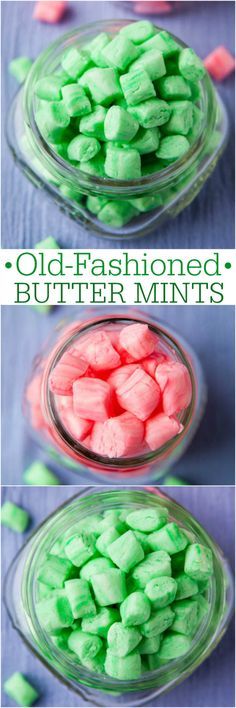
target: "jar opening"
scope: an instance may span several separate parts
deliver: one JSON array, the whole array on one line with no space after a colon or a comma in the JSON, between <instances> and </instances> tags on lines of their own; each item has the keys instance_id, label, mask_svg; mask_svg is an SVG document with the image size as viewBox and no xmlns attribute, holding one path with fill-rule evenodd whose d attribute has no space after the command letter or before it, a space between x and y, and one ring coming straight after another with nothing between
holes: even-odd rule
<instances>
[{"instance_id":1,"label":"jar opening","mask_svg":"<svg viewBox=\"0 0 236 708\"><path fill-rule=\"evenodd\" d=\"M176 448L180 446L191 424L195 410L197 396L195 379L191 363L181 343L161 325L156 325L155 322L138 317L118 316L114 315L106 318L100 317L86 323L76 323L54 348L48 360L43 374L42 389L42 407L51 430L51 425L59 444L62 443L64 452L72 456L79 461L96 466L101 466L110 471L119 469L120 471L131 470L136 470L157 460L164 460L166 456ZM154 451L150 450L140 453L136 453L128 456L111 458L96 453L74 438L65 426L59 414L55 395L49 389L49 376L62 357L75 343L79 341L89 333L112 329L116 327L120 328L131 324L147 324L151 332L156 336L161 352L166 353L171 360L182 363L187 369L190 376L192 391L191 401L187 408L176 415L178 422L183 426L182 430L163 445Z\"/></svg>"}]
</instances>

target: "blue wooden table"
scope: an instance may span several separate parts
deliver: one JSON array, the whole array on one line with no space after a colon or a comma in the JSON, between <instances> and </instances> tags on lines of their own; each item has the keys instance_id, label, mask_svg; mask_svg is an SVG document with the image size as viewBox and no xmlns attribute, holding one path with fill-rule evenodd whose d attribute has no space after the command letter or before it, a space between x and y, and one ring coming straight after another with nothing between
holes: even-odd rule
<instances>
[{"instance_id":1,"label":"blue wooden table","mask_svg":"<svg viewBox=\"0 0 236 708\"><path fill-rule=\"evenodd\" d=\"M234 630L232 622L225 636L215 651L195 673L183 683L165 695L146 705L164 708L202 708L209 707L213 708L234 707ZM40 693L40 699L36 705L54 708L83 706L86 704L80 698L57 681L38 660L33 657L13 628L4 608L2 619L3 654L2 675L3 681L15 671L23 671ZM230 487L204 489L200 487L187 487L183 488L169 488L167 492L189 510L215 539L221 547L233 568L234 562L234 496ZM3 501L9 499L27 509L32 517L31 529L35 527L60 504L78 491L74 488L59 487L42 489L8 488L3 489ZM4 528L3 533L2 573L3 579L11 561L23 543L22 536ZM3 695L1 706L5 707L12 706L13 702L7 696ZM107 701L108 706L117 706L116 701L112 702ZM119 699L118 706L122 705Z\"/></svg>"},{"instance_id":2,"label":"blue wooden table","mask_svg":"<svg viewBox=\"0 0 236 708\"><path fill-rule=\"evenodd\" d=\"M174 327L192 346L201 361L208 389L208 401L204 417L193 441L183 457L172 470L189 482L197 484L234 484L234 307L202 306L156 306L143 308L143 313L147 312ZM18 306L2 307L3 331L3 442L2 476L4 484L22 484L22 471L36 457L42 457L47 463L47 456L33 444L22 415L21 408L24 383L29 373L33 357L38 353L56 323L70 314L75 318L80 316L83 308L58 307L48 316L41 315L30 307ZM58 475L63 484L85 484L88 480L87 472L76 474L70 470L60 469ZM109 308L103 307L104 314L109 312Z\"/></svg>"},{"instance_id":3,"label":"blue wooden table","mask_svg":"<svg viewBox=\"0 0 236 708\"><path fill-rule=\"evenodd\" d=\"M144 248L194 248L219 247L232 248L234 244L234 230L232 206L234 198L234 147L233 143L234 123L234 77L232 74L225 82L219 85L219 92L226 106L230 121L230 140L223 157L201 193L192 204L172 222L169 222L150 236L137 241L137 247ZM2 214L3 222L2 237L4 247L17 248L28 248L50 233L57 239L61 247L122 247L123 242L102 239L91 235L59 212L58 208L40 192L36 190L18 170L4 141L2 157L3 161L3 185ZM109 18L133 18L131 10L126 8L129 3L103 2L71 2L69 11L60 25L50 26L34 21L32 17L34 2L11 2L5 0L2 4L3 25L2 38L3 78L3 127L7 120L9 107L16 90L16 82L8 73L8 64L11 59L23 54L34 58L53 41L72 28L95 20ZM207 2L184 2L184 10L172 16L167 15L157 19L162 26L177 35L196 50L199 54L203 58L218 45L223 44L233 52L234 48L234 1ZM127 247L134 246L135 241L125 241Z\"/></svg>"}]
</instances>

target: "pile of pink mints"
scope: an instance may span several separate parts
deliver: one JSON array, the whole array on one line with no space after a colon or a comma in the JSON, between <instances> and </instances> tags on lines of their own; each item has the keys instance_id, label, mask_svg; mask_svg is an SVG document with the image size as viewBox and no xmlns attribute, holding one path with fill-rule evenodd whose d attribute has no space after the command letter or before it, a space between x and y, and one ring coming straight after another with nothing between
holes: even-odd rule
<instances>
[{"instance_id":1,"label":"pile of pink mints","mask_svg":"<svg viewBox=\"0 0 236 708\"><path fill-rule=\"evenodd\" d=\"M137 323L115 329L96 329L88 334L80 337L64 353L52 371L49 378L49 387L54 396L60 422L73 439L98 455L110 458L120 458L157 450L183 430L183 426L177 418L177 414L187 408L191 402L192 390L190 375L186 366L160 351L159 338L152 332L147 324Z\"/></svg>"}]
</instances>

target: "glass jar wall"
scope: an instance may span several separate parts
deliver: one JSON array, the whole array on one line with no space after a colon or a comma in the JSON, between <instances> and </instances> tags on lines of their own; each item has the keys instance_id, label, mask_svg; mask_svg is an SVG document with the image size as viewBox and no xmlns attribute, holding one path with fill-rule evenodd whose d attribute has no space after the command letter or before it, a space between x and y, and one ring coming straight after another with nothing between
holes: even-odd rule
<instances>
[{"instance_id":1,"label":"glass jar wall","mask_svg":"<svg viewBox=\"0 0 236 708\"><path fill-rule=\"evenodd\" d=\"M165 218L173 218L194 199L215 167L225 145L228 130L226 112L207 73L200 82L200 97L198 101L203 117L196 135L187 153L180 159L170 165L136 180L121 181L86 173L66 161L42 138L35 121L35 105L34 88L36 83L40 78L57 70L63 53L72 43L81 48L101 32L107 32L113 37L127 22L115 20L90 24L62 37L41 54L35 62L24 87L19 91L12 105L9 117L7 134L9 145L17 162L27 176L38 188L42 189L71 217L91 232L106 237L136 237L146 235L161 224ZM129 205L129 213L123 221L118 217L110 223L104 223L98 215L88 210L87 196L102 197L106 202L117 203L124 202ZM186 46L178 39L181 48Z\"/></svg>"},{"instance_id":2,"label":"glass jar wall","mask_svg":"<svg viewBox=\"0 0 236 708\"><path fill-rule=\"evenodd\" d=\"M126 483L138 476L139 481L147 481L160 478L166 471L184 452L194 435L203 413L205 400L205 387L201 367L195 354L186 342L170 328L150 317L146 317L134 310L125 315L123 310L119 315L112 312L106 317L98 312L91 318L86 311L77 318L73 316L66 324L64 319L53 333L44 351L36 357L34 365L26 386L24 400L24 412L31 429L37 440L65 466L70 466L86 481L94 475L112 483L122 480ZM86 443L85 437L79 441L71 427L65 427L65 422L60 411L60 400L50 389L50 378L57 364L71 348L82 346L92 336L104 332L113 338L122 329L135 324L143 324L148 325L149 330L157 341L157 360L166 359L183 364L186 368L191 381L191 399L186 408L179 411L177 418L180 431L164 444L155 449L146 448L138 449L130 454L113 457L95 453ZM104 379L111 371L101 374ZM111 415L120 415L121 409Z\"/></svg>"},{"instance_id":3,"label":"glass jar wall","mask_svg":"<svg viewBox=\"0 0 236 708\"><path fill-rule=\"evenodd\" d=\"M109 695L115 692L118 705L130 705L130 691L136 705L142 705L178 684L195 670L209 655L219 642L227 628L231 616L233 603L233 580L227 560L214 540L187 510L172 500L160 490L155 494L142 490L121 490L112 491L102 488L99 492L94 488L81 492L55 511L30 537L11 565L5 581L5 603L13 625L30 648L57 677L93 705L109 706ZM38 621L36 610L37 594L37 576L38 570L45 556L63 533L72 528L75 523L94 514L100 514L109 509L123 508L131 511L146 507L158 508L167 506L171 520L175 520L182 528L193 534L196 541L210 548L213 554L214 570L206 595L209 605L209 611L198 631L187 654L155 670L145 673L136 681L118 681L103 675L98 675L77 664L61 650L57 649Z\"/></svg>"}]
</instances>

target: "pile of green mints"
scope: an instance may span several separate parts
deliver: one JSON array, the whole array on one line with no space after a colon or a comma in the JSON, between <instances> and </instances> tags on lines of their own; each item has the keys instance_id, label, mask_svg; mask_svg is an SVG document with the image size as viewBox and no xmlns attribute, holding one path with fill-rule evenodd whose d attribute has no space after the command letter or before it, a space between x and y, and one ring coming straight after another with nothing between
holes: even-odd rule
<instances>
[{"instance_id":1,"label":"pile of green mints","mask_svg":"<svg viewBox=\"0 0 236 708\"><path fill-rule=\"evenodd\" d=\"M146 672L154 670L187 653L190 649L194 638L210 606L206 598L209 580L213 573L213 561L211 549L198 543L194 535L169 519L167 509L161 506L134 509L120 508L107 509L103 514L95 514L85 517L64 533L53 544L48 555L40 566L37 578L37 597L36 612L40 623L49 639L75 664L81 665L90 671L120 680L135 680Z\"/></svg>"},{"instance_id":2,"label":"pile of green mints","mask_svg":"<svg viewBox=\"0 0 236 708\"><path fill-rule=\"evenodd\" d=\"M201 92L199 83L205 73L204 65L192 49L182 47L167 31L158 31L151 22L144 20L126 25L112 38L104 31L83 47L72 44L61 57L61 65L53 73L38 80L35 85L35 118L38 128L44 139L57 154L76 168L96 177L129 182L159 171L183 157L198 134L203 115L198 105ZM138 214L162 206L161 194L152 194L128 200L112 200L104 196L89 196L86 200L86 208L104 223L118 228L123 226ZM76 201L82 201L83 196L66 184L61 184L60 189L65 196Z\"/></svg>"}]
</instances>

